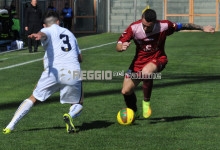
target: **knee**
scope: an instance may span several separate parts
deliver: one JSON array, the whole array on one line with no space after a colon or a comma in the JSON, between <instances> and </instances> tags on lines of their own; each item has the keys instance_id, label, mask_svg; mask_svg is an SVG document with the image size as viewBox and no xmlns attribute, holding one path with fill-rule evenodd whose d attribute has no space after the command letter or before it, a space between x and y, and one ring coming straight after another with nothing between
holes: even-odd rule
<instances>
[{"instance_id":1,"label":"knee","mask_svg":"<svg viewBox=\"0 0 220 150\"><path fill-rule=\"evenodd\" d=\"M142 71L142 75L150 75L154 73L155 71L156 70L152 70L147 68L148 69L143 69Z\"/></svg>"},{"instance_id":2,"label":"knee","mask_svg":"<svg viewBox=\"0 0 220 150\"><path fill-rule=\"evenodd\" d=\"M121 93L123 95L131 95L133 92L133 90L129 89L122 88Z\"/></svg>"},{"instance_id":3,"label":"knee","mask_svg":"<svg viewBox=\"0 0 220 150\"><path fill-rule=\"evenodd\" d=\"M28 99L32 101L34 103L38 100L32 95L28 98Z\"/></svg>"},{"instance_id":4,"label":"knee","mask_svg":"<svg viewBox=\"0 0 220 150\"><path fill-rule=\"evenodd\" d=\"M148 63L142 70L142 74L147 75L149 75L158 71L157 69L157 65L153 63Z\"/></svg>"}]
</instances>

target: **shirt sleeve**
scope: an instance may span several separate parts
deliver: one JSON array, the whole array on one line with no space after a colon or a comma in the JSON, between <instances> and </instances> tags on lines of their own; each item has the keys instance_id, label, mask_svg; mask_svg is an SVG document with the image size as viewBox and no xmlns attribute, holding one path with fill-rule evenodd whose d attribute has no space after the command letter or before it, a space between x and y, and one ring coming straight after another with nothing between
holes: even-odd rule
<instances>
[{"instance_id":1,"label":"shirt sleeve","mask_svg":"<svg viewBox=\"0 0 220 150\"><path fill-rule=\"evenodd\" d=\"M46 34L47 38L45 40L41 40L41 42L42 46L46 46L48 44L50 37L50 35L47 29L48 28L43 28L39 31L42 32L45 34Z\"/></svg>"},{"instance_id":2,"label":"shirt sleeve","mask_svg":"<svg viewBox=\"0 0 220 150\"><path fill-rule=\"evenodd\" d=\"M126 30L123 32L119 38L117 43L119 43L130 42L133 38L133 32L131 26L132 25L128 26Z\"/></svg>"},{"instance_id":3,"label":"shirt sleeve","mask_svg":"<svg viewBox=\"0 0 220 150\"><path fill-rule=\"evenodd\" d=\"M75 42L76 50L78 55L81 54L81 51L78 45L78 43L76 39L75 38Z\"/></svg>"},{"instance_id":4,"label":"shirt sleeve","mask_svg":"<svg viewBox=\"0 0 220 150\"><path fill-rule=\"evenodd\" d=\"M171 35L172 34L176 31L178 31L177 24L167 20L168 26L167 35Z\"/></svg>"}]
</instances>

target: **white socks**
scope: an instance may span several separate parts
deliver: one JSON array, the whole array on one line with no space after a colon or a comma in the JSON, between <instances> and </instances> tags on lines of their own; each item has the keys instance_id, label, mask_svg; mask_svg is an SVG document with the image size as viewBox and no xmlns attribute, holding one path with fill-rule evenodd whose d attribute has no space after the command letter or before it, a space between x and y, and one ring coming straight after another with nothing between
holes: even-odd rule
<instances>
[{"instance_id":1,"label":"white socks","mask_svg":"<svg viewBox=\"0 0 220 150\"><path fill-rule=\"evenodd\" d=\"M33 105L33 102L29 99L27 99L23 101L18 108L13 117L11 121L7 126L6 128L7 128L11 130L15 129L14 128L14 127L18 121L26 115Z\"/></svg>"},{"instance_id":2,"label":"white socks","mask_svg":"<svg viewBox=\"0 0 220 150\"><path fill-rule=\"evenodd\" d=\"M23 101L18 108L9 124L8 124L6 128L12 130L13 130L18 121L22 119L29 111L32 107L34 103L29 99L27 99ZM69 111L69 115L73 118L78 117L80 114L83 108L84 107L80 104L75 104L71 106Z\"/></svg>"},{"instance_id":3,"label":"white socks","mask_svg":"<svg viewBox=\"0 0 220 150\"><path fill-rule=\"evenodd\" d=\"M69 115L73 118L78 117L80 114L83 108L84 107L80 104L75 104L71 106L69 111Z\"/></svg>"}]
</instances>

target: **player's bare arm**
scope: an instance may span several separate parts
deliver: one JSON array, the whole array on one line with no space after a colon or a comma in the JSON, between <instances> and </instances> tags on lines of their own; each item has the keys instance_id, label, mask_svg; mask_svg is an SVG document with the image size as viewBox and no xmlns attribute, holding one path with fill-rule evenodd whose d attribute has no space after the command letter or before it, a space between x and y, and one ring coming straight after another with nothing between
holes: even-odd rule
<instances>
[{"instance_id":1,"label":"player's bare arm","mask_svg":"<svg viewBox=\"0 0 220 150\"><path fill-rule=\"evenodd\" d=\"M116 47L116 49L119 53L120 52L127 50L128 47L130 46L131 42L126 42L122 43L118 43Z\"/></svg>"},{"instance_id":2,"label":"player's bare arm","mask_svg":"<svg viewBox=\"0 0 220 150\"><path fill-rule=\"evenodd\" d=\"M190 23L183 23L182 26L181 30L200 30L204 32L207 32L214 33L215 31L214 27L210 26L211 25L206 26L202 26Z\"/></svg>"},{"instance_id":3,"label":"player's bare arm","mask_svg":"<svg viewBox=\"0 0 220 150\"><path fill-rule=\"evenodd\" d=\"M30 38L32 38L36 40L46 40L47 38L46 34L42 32L37 32L39 33L35 33L28 36Z\"/></svg>"}]
</instances>

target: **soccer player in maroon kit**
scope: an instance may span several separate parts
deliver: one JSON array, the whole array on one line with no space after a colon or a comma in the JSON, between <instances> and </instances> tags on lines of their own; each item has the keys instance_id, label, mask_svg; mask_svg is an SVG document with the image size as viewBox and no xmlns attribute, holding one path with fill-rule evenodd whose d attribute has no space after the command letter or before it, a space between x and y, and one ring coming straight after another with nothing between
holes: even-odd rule
<instances>
[{"instance_id":1,"label":"soccer player in maroon kit","mask_svg":"<svg viewBox=\"0 0 220 150\"><path fill-rule=\"evenodd\" d=\"M157 20L157 16L155 11L151 9L147 9L142 15L142 19L132 23L127 28L121 35L118 40L116 48L117 51L120 52L126 51L131 43L130 41L133 40L136 46L136 53L130 66L128 71L125 75L121 92L123 94L125 102L128 108L131 108L138 116L137 109L137 104L136 106L137 99L134 91L135 87L142 81L143 81L142 89L143 87L144 98L142 103L143 111L143 117L146 118L150 117L151 113L150 100L153 84L153 79L148 77L155 73L161 72L165 67L168 61L164 48L166 39L166 37L172 34L176 31L185 30L200 30L206 32L214 33L215 29L211 26L202 26L189 23L174 23L168 20ZM136 72L136 76L141 78L132 78Z\"/></svg>"}]
</instances>

